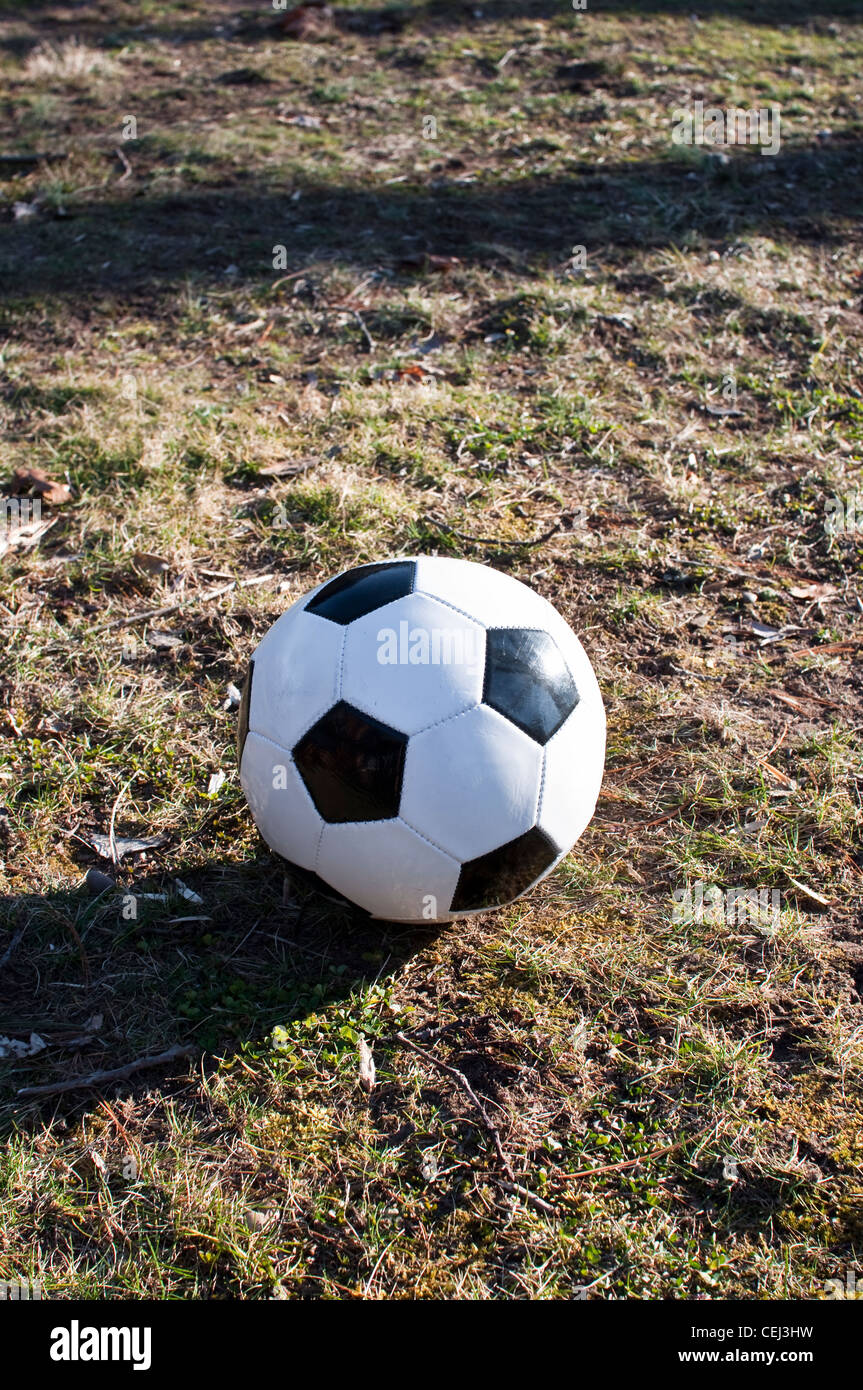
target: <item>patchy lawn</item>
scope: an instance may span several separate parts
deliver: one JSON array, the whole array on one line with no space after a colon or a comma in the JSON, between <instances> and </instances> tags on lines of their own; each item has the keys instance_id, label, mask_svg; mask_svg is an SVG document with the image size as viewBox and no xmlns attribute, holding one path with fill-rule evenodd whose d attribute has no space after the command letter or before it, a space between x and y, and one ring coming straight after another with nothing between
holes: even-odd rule
<instances>
[{"instance_id":1,"label":"patchy lawn","mask_svg":"<svg viewBox=\"0 0 863 1390\"><path fill-rule=\"evenodd\" d=\"M0 1114L0 1278L40 1277L50 1297L573 1297L808 1298L863 1256L859 1172L863 1156L861 875L863 309L863 27L855 4L739 3L612 3L353 4L289 37L270 5L106 0L85 6L0 0L3 151L0 167L0 407L4 483L34 467L55 483L36 533L0 543L0 786ZM432 550L502 567L549 597L583 637L610 715L607 774L595 820L559 871L514 908L431 932L369 923L290 877L258 840L238 782L231 686L274 617L322 578L354 563ZM672 112L695 103L781 105L782 143L774 157L742 144L726 154L671 142ZM62 1082L169 1052L180 1051L123 1079L63 1092ZM157 841L112 865L92 844L109 836ZM371 1044L378 1074L371 1096L358 1087L358 1038ZM754 890L767 911L734 910L732 890ZM93 888L93 869L115 873L116 887Z\"/></svg>"}]
</instances>

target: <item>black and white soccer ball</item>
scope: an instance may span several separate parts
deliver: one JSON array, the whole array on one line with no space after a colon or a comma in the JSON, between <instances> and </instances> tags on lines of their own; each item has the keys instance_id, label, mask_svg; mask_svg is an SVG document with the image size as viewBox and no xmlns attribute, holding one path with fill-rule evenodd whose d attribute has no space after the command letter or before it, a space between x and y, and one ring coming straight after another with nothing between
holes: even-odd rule
<instances>
[{"instance_id":1,"label":"black and white soccer ball","mask_svg":"<svg viewBox=\"0 0 863 1390\"><path fill-rule=\"evenodd\" d=\"M239 751L242 784L258 829L270 847L379 919L403 921L443 921L501 906L517 898L552 870L574 844L593 814L602 778L605 748L605 712L593 668L572 629L546 600L510 576L474 562L426 556L365 565L346 571L296 602L266 634L251 659L240 712Z\"/></svg>"}]
</instances>

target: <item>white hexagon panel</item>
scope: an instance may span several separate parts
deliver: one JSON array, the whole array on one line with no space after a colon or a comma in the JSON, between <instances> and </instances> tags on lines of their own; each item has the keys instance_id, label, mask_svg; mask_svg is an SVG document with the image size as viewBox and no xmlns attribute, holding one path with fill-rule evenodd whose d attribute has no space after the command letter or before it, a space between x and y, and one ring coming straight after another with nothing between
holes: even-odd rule
<instances>
[{"instance_id":1,"label":"white hexagon panel","mask_svg":"<svg viewBox=\"0 0 863 1390\"><path fill-rule=\"evenodd\" d=\"M302 601L290 608L266 634L253 656L247 682L247 717L248 729L288 748L337 700L344 629L306 611Z\"/></svg>"},{"instance_id":2,"label":"white hexagon panel","mask_svg":"<svg viewBox=\"0 0 863 1390\"><path fill-rule=\"evenodd\" d=\"M483 627L452 608L422 594L412 593L352 621L346 630L342 672L341 695L348 703L409 735L478 704L482 698L485 663L485 633Z\"/></svg>"},{"instance_id":3,"label":"white hexagon panel","mask_svg":"<svg viewBox=\"0 0 863 1390\"><path fill-rule=\"evenodd\" d=\"M245 739L241 762L241 781L256 824L269 847L290 861L307 870L314 870L323 823L288 751L251 731Z\"/></svg>"},{"instance_id":4,"label":"white hexagon panel","mask_svg":"<svg viewBox=\"0 0 863 1390\"><path fill-rule=\"evenodd\" d=\"M323 830L316 872L335 888L374 916L405 921L439 921L447 919L461 869L459 861L428 842L398 819L380 822L327 825Z\"/></svg>"},{"instance_id":5,"label":"white hexagon panel","mask_svg":"<svg viewBox=\"0 0 863 1390\"><path fill-rule=\"evenodd\" d=\"M602 781L605 757L606 733L605 713L598 685L585 655L584 660L589 668L579 675L580 701L567 720L546 745L543 785L537 825L565 852L573 846L593 816Z\"/></svg>"},{"instance_id":6,"label":"white hexagon panel","mask_svg":"<svg viewBox=\"0 0 863 1390\"><path fill-rule=\"evenodd\" d=\"M414 736L408 744L400 811L403 820L446 852L464 863L515 839L534 825L537 813L542 767L542 749L535 741L494 710L482 705Z\"/></svg>"}]
</instances>

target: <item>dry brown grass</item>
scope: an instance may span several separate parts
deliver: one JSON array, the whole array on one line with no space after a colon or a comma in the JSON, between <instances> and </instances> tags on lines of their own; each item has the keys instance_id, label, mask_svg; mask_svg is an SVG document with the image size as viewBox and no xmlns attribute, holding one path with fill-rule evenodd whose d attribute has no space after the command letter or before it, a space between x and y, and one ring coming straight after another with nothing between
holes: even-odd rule
<instances>
[{"instance_id":1,"label":"dry brown grass","mask_svg":"<svg viewBox=\"0 0 863 1390\"><path fill-rule=\"evenodd\" d=\"M2 66L20 142L64 157L10 175L2 192L36 211L2 229L16 294L2 309L2 402L6 469L37 464L75 490L38 546L7 552L0 605L6 664L0 700L4 924L1 935L0 1035L44 1037L45 1051L7 1067L0 1277L41 1276L52 1295L566 1298L586 1284L592 1297L809 1298L858 1258L863 956L860 945L860 535L826 533L825 503L861 487L859 25L783 11L784 28L715 12L695 24L675 14L408 11L398 31L363 9L324 43L292 45L238 5L139 8L117 2L99 16L14 12ZM256 841L238 783L225 691L276 614L325 575L368 559L429 549L504 567L549 596L584 638L610 712L608 771L595 821L560 871L514 909L434 934L369 926L282 873ZM729 168L668 144L669 110L696 99L783 102L788 136L775 162L741 149ZM180 1042L197 1049L190 1064L42 1106L15 1100L16 1088L127 1062ZM674 921L673 893L694 883L780 891L777 923ZM114 811L118 835L165 834L164 847L124 862L117 892L91 899L81 883ZM178 876L205 900L149 902L138 921L123 919L123 892L168 892ZM430 1059L460 1069L488 1112L523 1195L510 1191L489 1130L463 1087ZM379 1078L371 1098L357 1088L357 1037L371 1041ZM286 458L316 461L295 478L267 479L258 470ZM735 376L739 415L715 415L727 375ZM605 65L578 87L560 69L583 60ZM422 140L422 116L437 113L438 141ZM172 650L152 646L153 626L180 640ZM121 119L132 113L140 138L121 143ZM130 618L175 603L176 610L149 624ZM214 800L206 789L216 768L228 776Z\"/></svg>"}]
</instances>

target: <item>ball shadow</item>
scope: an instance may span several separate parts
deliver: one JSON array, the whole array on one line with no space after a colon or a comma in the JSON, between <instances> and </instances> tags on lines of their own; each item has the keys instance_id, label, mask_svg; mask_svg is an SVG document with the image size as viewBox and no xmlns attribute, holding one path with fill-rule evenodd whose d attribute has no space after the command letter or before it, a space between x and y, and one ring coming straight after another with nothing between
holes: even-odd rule
<instances>
[{"instance_id":1,"label":"ball shadow","mask_svg":"<svg viewBox=\"0 0 863 1390\"><path fill-rule=\"evenodd\" d=\"M163 872L145 868L124 870L117 885L94 897L85 885L53 894L0 897L0 1048L6 1053L0 1077L0 1135L37 1125L53 1112L68 1116L92 1105L95 1096L140 1095L157 1084L162 1092L188 1087L188 1074L215 1071L221 1059L250 1047L267 1049L273 1028L284 1027L387 980L442 930L440 926L378 922L339 898L309 875L263 852L246 864L213 861L202 867ZM120 1068L180 1046L189 1053L153 1067L136 1067L126 1077L32 1096L18 1094L25 1087L62 1086L72 1079Z\"/></svg>"}]
</instances>

